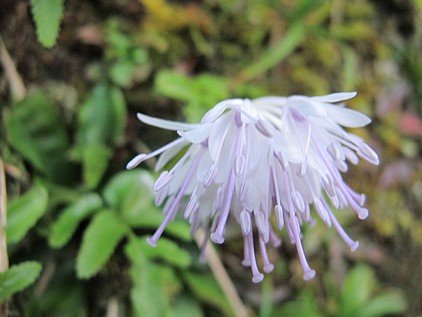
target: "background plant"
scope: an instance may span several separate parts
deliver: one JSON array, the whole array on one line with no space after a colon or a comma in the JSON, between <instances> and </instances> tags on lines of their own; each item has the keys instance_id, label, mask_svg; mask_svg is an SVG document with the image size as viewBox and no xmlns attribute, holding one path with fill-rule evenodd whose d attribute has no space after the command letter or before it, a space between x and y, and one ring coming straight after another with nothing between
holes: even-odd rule
<instances>
[{"instance_id":1,"label":"background plant","mask_svg":"<svg viewBox=\"0 0 422 317\"><path fill-rule=\"evenodd\" d=\"M344 90L355 90L360 93L351 106L373 117L374 123L365 135L382 155L382 169L375 170L366 165L361 171L353 170L348 181L367 194L372 214L365 224L345 214L338 217L361 242L361 251L351 254L320 222L304 233L305 247L319 275L312 283L304 283L292 247L287 245L269 255L277 266L274 273L261 285L252 285L240 264L242 247L235 227L228 233L235 237L217 250L242 299L252 315L271 316L300 314L304 316L356 316L415 315L421 311L420 300L421 260L422 226L420 218L421 170L419 139L422 135L421 112L422 52L421 5L419 0L387 3L363 0L291 1L210 1L131 0L90 2L54 0L6 1L0 14L1 46L0 98L1 102L0 176L4 174L7 187L0 186L2 204L8 197L6 234L10 268L0 274L0 302L7 303L12 314L34 316L98 316L118 310L121 315L150 316L229 316L236 314L212 273L199 259L199 252L185 223L178 219L171 224L155 250L147 246L144 238L161 222L161 211L154 206L151 185L154 172L149 164L136 171L124 172L124 166L134 153L159 146L174 136L145 126L135 120L137 111L168 118L196 121L220 99L238 96L254 98L262 95L321 94Z\"/></svg>"}]
</instances>

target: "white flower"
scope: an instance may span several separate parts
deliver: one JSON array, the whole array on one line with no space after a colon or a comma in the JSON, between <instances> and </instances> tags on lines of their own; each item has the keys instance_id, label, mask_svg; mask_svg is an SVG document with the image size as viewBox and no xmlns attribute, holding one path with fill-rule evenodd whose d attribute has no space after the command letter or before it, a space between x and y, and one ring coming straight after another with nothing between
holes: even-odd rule
<instances>
[{"instance_id":1,"label":"white flower","mask_svg":"<svg viewBox=\"0 0 422 317\"><path fill-rule=\"evenodd\" d=\"M277 247L280 243L276 232L285 226L291 242L295 244L304 273L304 280L312 279L316 272L309 267L301 242L301 226L304 222L313 223L311 208L329 227L333 226L353 251L358 247L358 243L349 237L338 222L330 207L341 208L350 206L362 220L368 216L368 210L364 208L365 196L357 193L342 180L341 172L347 172L348 163L357 164L360 157L375 165L379 163L376 153L360 138L343 130L341 126L356 128L369 124L371 119L358 112L333 103L353 98L357 93L337 93L318 97L293 96L289 97L264 97L253 100L245 99L231 99L220 102L205 115L199 124L188 124L164 120L138 114L138 118L144 123L160 128L177 131L180 138L149 154L139 154L126 167L130 169L147 159L160 154L156 169L161 170L181 151L186 150L179 160L171 169L163 171L154 185L157 206L165 202L163 222L148 241L151 245L155 245L169 222L183 209L183 217L189 220L194 233L201 225L210 232L210 240L219 244L224 242L226 224L230 214L239 223L244 237L244 265L251 267L254 282L260 282L264 277L257 267L255 238L261 254L264 272L272 272L273 266L268 259L266 248L268 242ZM276 228L269 220L275 216ZM256 227L257 235L252 234Z\"/></svg>"}]
</instances>

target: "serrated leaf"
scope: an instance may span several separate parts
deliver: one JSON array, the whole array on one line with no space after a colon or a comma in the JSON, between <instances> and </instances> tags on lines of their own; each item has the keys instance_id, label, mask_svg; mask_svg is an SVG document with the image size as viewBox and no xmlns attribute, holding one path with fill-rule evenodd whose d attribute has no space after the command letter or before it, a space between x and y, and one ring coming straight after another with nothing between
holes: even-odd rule
<instances>
[{"instance_id":1,"label":"serrated leaf","mask_svg":"<svg viewBox=\"0 0 422 317\"><path fill-rule=\"evenodd\" d=\"M77 140L79 144L85 145L100 144L112 145L119 142L123 135L125 125L126 111L126 107L124 97L120 89L116 87L103 84L99 84L94 88L89 97L80 110L79 115Z\"/></svg>"},{"instance_id":2,"label":"serrated leaf","mask_svg":"<svg viewBox=\"0 0 422 317\"><path fill-rule=\"evenodd\" d=\"M32 12L36 27L38 39L43 46L50 48L55 45L57 37L59 33L60 29L60 25L63 14L64 6L64 0L31 0Z\"/></svg>"},{"instance_id":3,"label":"serrated leaf","mask_svg":"<svg viewBox=\"0 0 422 317\"><path fill-rule=\"evenodd\" d=\"M96 210L100 209L103 205L103 203L100 196L96 194L91 193L83 196L69 206L62 212L57 221L53 223L49 237L49 242L52 247L57 248L61 247L67 243L70 239L76 230L79 223L84 219L90 215Z\"/></svg>"},{"instance_id":4,"label":"serrated leaf","mask_svg":"<svg viewBox=\"0 0 422 317\"><path fill-rule=\"evenodd\" d=\"M35 185L33 188L21 196L13 200L9 203L7 217L7 225L6 229L7 233L7 241L10 243L17 243L25 236L28 230L32 228L41 217L47 211L48 195L46 188L40 185Z\"/></svg>"},{"instance_id":5,"label":"serrated leaf","mask_svg":"<svg viewBox=\"0 0 422 317\"><path fill-rule=\"evenodd\" d=\"M185 272L184 276L186 281L188 285L192 291L198 298L206 303L211 305L217 308L227 316L232 316L233 314L231 307L229 303L224 294L213 277L209 275L205 275L191 272Z\"/></svg>"},{"instance_id":6,"label":"serrated leaf","mask_svg":"<svg viewBox=\"0 0 422 317\"><path fill-rule=\"evenodd\" d=\"M39 263L30 261L18 264L11 267L6 271L0 273L0 303L7 299L15 293L20 291L31 285L36 279L39 275L42 267Z\"/></svg>"},{"instance_id":7,"label":"serrated leaf","mask_svg":"<svg viewBox=\"0 0 422 317\"><path fill-rule=\"evenodd\" d=\"M191 258L190 253L180 247L174 242L168 239L161 237L156 247L151 247L146 241L146 237L141 240L140 246L142 249L144 254L149 258L154 259L156 258L161 259L175 266L182 268L187 268L191 263Z\"/></svg>"},{"instance_id":8,"label":"serrated leaf","mask_svg":"<svg viewBox=\"0 0 422 317\"><path fill-rule=\"evenodd\" d=\"M347 275L343 285L343 289L341 293L341 307L340 316L355 316L354 311L359 308L363 305L369 300L370 296L374 289L375 285L375 279L373 270L369 266L361 264L353 268Z\"/></svg>"},{"instance_id":9,"label":"serrated leaf","mask_svg":"<svg viewBox=\"0 0 422 317\"><path fill-rule=\"evenodd\" d=\"M70 145L69 139L66 132L65 127L57 110L50 100L45 97L41 92L35 92L19 103L12 108L7 110L4 117L8 140L13 147L39 171L53 181L66 183L73 176L71 166L65 155Z\"/></svg>"},{"instance_id":10,"label":"serrated leaf","mask_svg":"<svg viewBox=\"0 0 422 317\"><path fill-rule=\"evenodd\" d=\"M103 210L96 215L93 219L84 233L82 244L77 256L77 262L76 264L77 274L79 278L89 278L101 270L101 269L112 255L117 245L127 232L127 228L121 221L113 211L107 210Z\"/></svg>"},{"instance_id":11,"label":"serrated leaf","mask_svg":"<svg viewBox=\"0 0 422 317\"><path fill-rule=\"evenodd\" d=\"M112 152L110 148L103 144L99 143L93 143L87 145L83 147L83 176L85 185L90 189L93 189L97 187L107 169L109 160L111 158Z\"/></svg>"},{"instance_id":12,"label":"serrated leaf","mask_svg":"<svg viewBox=\"0 0 422 317\"><path fill-rule=\"evenodd\" d=\"M141 240L135 237L132 237L126 246L125 251L132 263L130 270L130 274L133 286L131 290L131 299L134 310L135 316L141 317L158 316L166 316L168 311L169 299L165 289L165 281L159 266L154 265L150 263L145 255L139 250L142 250L142 245Z\"/></svg>"}]
</instances>

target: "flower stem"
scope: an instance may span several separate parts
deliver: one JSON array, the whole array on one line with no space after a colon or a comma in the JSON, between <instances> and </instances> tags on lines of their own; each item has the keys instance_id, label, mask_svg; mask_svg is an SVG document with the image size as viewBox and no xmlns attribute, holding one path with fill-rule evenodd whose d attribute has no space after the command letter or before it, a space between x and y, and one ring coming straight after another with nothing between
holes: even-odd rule
<instances>
[{"instance_id":1,"label":"flower stem","mask_svg":"<svg viewBox=\"0 0 422 317\"><path fill-rule=\"evenodd\" d=\"M6 234L7 206L7 196L5 176L5 171L3 162L0 158L0 272L3 272L7 270L9 265L7 250ZM8 316L8 303L6 302L0 305L0 316Z\"/></svg>"},{"instance_id":2,"label":"flower stem","mask_svg":"<svg viewBox=\"0 0 422 317\"><path fill-rule=\"evenodd\" d=\"M243 303L234 285L222 263L219 256L211 242L206 244L205 256L210 268L213 275L224 293L230 304L236 317L248 317L248 311L246 307ZM195 235L195 241L200 248L205 238L205 232L200 228Z\"/></svg>"}]
</instances>

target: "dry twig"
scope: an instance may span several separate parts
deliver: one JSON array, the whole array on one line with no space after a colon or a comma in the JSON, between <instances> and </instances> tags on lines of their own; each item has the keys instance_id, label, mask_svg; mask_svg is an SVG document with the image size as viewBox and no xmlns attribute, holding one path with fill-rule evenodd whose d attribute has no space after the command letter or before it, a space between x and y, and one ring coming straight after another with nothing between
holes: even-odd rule
<instances>
[{"instance_id":1,"label":"dry twig","mask_svg":"<svg viewBox=\"0 0 422 317\"><path fill-rule=\"evenodd\" d=\"M9 265L7 250L6 231L7 209L6 211L7 205L7 196L5 176L5 171L3 162L0 158L0 272L3 272L7 270ZM8 316L8 306L7 302L0 306L0 316Z\"/></svg>"},{"instance_id":2,"label":"dry twig","mask_svg":"<svg viewBox=\"0 0 422 317\"><path fill-rule=\"evenodd\" d=\"M2 65L6 75L6 77L9 83L13 102L14 101L19 101L25 98L26 94L26 89L22 79L17 70L14 63L7 50L4 43L2 38L0 34L0 61Z\"/></svg>"}]
</instances>

